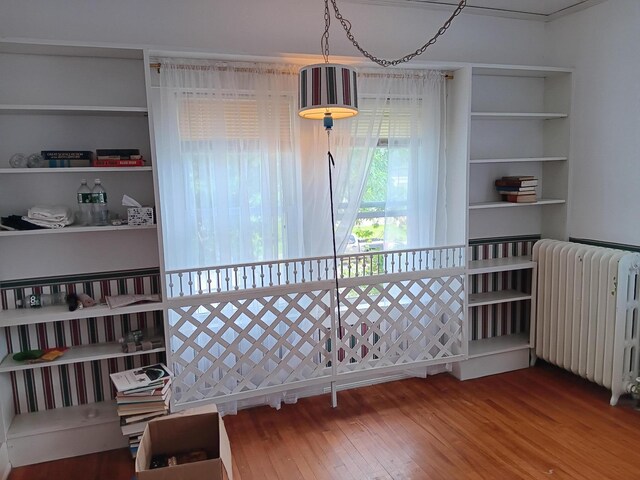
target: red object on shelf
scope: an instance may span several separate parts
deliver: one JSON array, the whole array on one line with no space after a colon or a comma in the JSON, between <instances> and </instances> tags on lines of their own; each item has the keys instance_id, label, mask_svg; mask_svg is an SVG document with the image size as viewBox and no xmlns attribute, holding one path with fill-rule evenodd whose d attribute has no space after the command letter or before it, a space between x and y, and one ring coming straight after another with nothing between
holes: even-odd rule
<instances>
[{"instance_id":1,"label":"red object on shelf","mask_svg":"<svg viewBox=\"0 0 640 480\"><path fill-rule=\"evenodd\" d=\"M141 167L145 165L144 159L140 158L141 159L96 159L92 162L94 167Z\"/></svg>"}]
</instances>

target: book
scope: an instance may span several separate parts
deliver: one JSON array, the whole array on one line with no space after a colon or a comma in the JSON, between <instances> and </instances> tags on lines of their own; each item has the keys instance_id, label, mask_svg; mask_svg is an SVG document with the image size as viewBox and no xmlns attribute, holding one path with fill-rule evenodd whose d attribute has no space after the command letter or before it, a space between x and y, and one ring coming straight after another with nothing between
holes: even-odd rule
<instances>
[{"instance_id":1,"label":"book","mask_svg":"<svg viewBox=\"0 0 640 480\"><path fill-rule=\"evenodd\" d=\"M77 151L41 150L41 155L45 161L50 160L72 160L70 159L79 160L92 160L94 156L93 151Z\"/></svg>"},{"instance_id":2,"label":"book","mask_svg":"<svg viewBox=\"0 0 640 480\"><path fill-rule=\"evenodd\" d=\"M533 203L537 201L537 196L535 195L506 195L506 199L508 202L517 203Z\"/></svg>"},{"instance_id":3,"label":"book","mask_svg":"<svg viewBox=\"0 0 640 480\"><path fill-rule=\"evenodd\" d=\"M162 416L168 413L163 411L157 411L159 412L142 413L142 414L126 416L121 418L121 425L125 424L129 424L136 423L142 421L147 421L157 417Z\"/></svg>"},{"instance_id":4,"label":"book","mask_svg":"<svg viewBox=\"0 0 640 480\"><path fill-rule=\"evenodd\" d=\"M135 160L142 159L142 155L105 155L103 156L97 156L96 158L100 160Z\"/></svg>"},{"instance_id":5,"label":"book","mask_svg":"<svg viewBox=\"0 0 640 480\"><path fill-rule=\"evenodd\" d=\"M150 389L154 389L164 385L164 379L170 379L173 375L164 364L157 364L151 365L120 372L110 374L110 378L116 389L119 393L130 391L139 391L144 388Z\"/></svg>"},{"instance_id":6,"label":"book","mask_svg":"<svg viewBox=\"0 0 640 480\"><path fill-rule=\"evenodd\" d=\"M128 157L132 155L140 155L140 149L96 149L96 157L106 157L113 156L124 157Z\"/></svg>"},{"instance_id":7,"label":"book","mask_svg":"<svg viewBox=\"0 0 640 480\"><path fill-rule=\"evenodd\" d=\"M88 159L45 159L42 166L45 168L57 168L80 167L90 167L92 162Z\"/></svg>"},{"instance_id":8,"label":"book","mask_svg":"<svg viewBox=\"0 0 640 480\"><path fill-rule=\"evenodd\" d=\"M152 396L157 397L161 396L163 397L169 389L171 382L169 381L164 381L164 383L162 386L141 391L122 393L117 393L116 400L122 398L129 398L144 397L144 398Z\"/></svg>"},{"instance_id":9,"label":"book","mask_svg":"<svg viewBox=\"0 0 640 480\"><path fill-rule=\"evenodd\" d=\"M532 186L534 187L538 185L538 179L524 180L507 180L501 179L494 182L497 187L507 186L508 187L527 187Z\"/></svg>"},{"instance_id":10,"label":"book","mask_svg":"<svg viewBox=\"0 0 640 480\"><path fill-rule=\"evenodd\" d=\"M535 190L531 191L532 190L526 191L507 191L500 189L496 190L502 195L518 195L516 196L525 195L534 195L536 194Z\"/></svg>"},{"instance_id":11,"label":"book","mask_svg":"<svg viewBox=\"0 0 640 480\"><path fill-rule=\"evenodd\" d=\"M159 396L155 395L141 396L135 396L119 395L116 397L116 401L119 408L122 404L123 405L150 404L164 401L170 393L168 390L165 394Z\"/></svg>"},{"instance_id":12,"label":"book","mask_svg":"<svg viewBox=\"0 0 640 480\"><path fill-rule=\"evenodd\" d=\"M519 181L526 180L536 180L536 178L537 177L528 175L529 176L504 176L503 175L502 180L515 180Z\"/></svg>"},{"instance_id":13,"label":"book","mask_svg":"<svg viewBox=\"0 0 640 480\"><path fill-rule=\"evenodd\" d=\"M94 167L140 167L145 165L143 158L137 159L111 159L97 158L92 162Z\"/></svg>"},{"instance_id":14,"label":"book","mask_svg":"<svg viewBox=\"0 0 640 480\"><path fill-rule=\"evenodd\" d=\"M535 186L523 186L525 187L517 186L498 186L497 189L501 191L515 192L519 191L520 192L524 192L526 191L531 192L535 192L536 189Z\"/></svg>"}]
</instances>

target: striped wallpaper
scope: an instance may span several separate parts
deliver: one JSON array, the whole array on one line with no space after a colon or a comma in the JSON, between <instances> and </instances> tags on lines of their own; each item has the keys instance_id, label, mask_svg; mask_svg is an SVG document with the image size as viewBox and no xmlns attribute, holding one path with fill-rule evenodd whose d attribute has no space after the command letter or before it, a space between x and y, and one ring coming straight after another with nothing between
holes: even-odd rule
<instances>
[{"instance_id":1,"label":"striped wallpaper","mask_svg":"<svg viewBox=\"0 0 640 480\"><path fill-rule=\"evenodd\" d=\"M530 301L519 301L470 308L469 323L470 340L475 340L504 335L527 332L529 328L530 314ZM470 242L471 254L470 260L478 260L530 255L534 243L541 237L537 236L529 237L510 237L499 239L474 240ZM469 283L470 293L480 293L508 289L531 293L531 269L469 276Z\"/></svg>"},{"instance_id":2,"label":"striped wallpaper","mask_svg":"<svg viewBox=\"0 0 640 480\"><path fill-rule=\"evenodd\" d=\"M117 371L166 360L163 354L145 355L25 370L10 373L13 388L14 406L16 414L96 402L114 398L114 392L109 380L109 374ZM148 329L153 332L163 332L163 317L160 311L120 315L8 327L2 330L9 354L23 350L61 346L73 346L117 341L124 333L137 329ZM100 301L105 295L132 293L160 293L159 273L157 269L107 273L102 275L86 275L73 277L50 278L0 284L0 299L3 309L15 309L17 300L34 293L74 292L87 294Z\"/></svg>"}]
</instances>

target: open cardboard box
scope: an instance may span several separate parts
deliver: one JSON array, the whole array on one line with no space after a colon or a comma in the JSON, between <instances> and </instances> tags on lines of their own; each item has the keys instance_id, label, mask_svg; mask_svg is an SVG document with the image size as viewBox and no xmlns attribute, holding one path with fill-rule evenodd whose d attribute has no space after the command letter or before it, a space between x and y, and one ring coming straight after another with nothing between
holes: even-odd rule
<instances>
[{"instance_id":1,"label":"open cardboard box","mask_svg":"<svg viewBox=\"0 0 640 480\"><path fill-rule=\"evenodd\" d=\"M146 427L140 443L135 464L135 469L138 480L233 480L231 450L224 423L215 406L207 406L187 410L150 421ZM159 454L173 455L205 449L209 460L150 470L149 467L153 456Z\"/></svg>"}]
</instances>

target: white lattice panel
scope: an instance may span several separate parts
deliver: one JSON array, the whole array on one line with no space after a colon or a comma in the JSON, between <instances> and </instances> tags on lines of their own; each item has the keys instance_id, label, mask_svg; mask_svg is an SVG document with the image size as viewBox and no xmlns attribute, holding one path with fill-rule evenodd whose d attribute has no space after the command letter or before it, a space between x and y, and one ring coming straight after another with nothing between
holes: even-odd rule
<instances>
[{"instance_id":1,"label":"white lattice panel","mask_svg":"<svg viewBox=\"0 0 640 480\"><path fill-rule=\"evenodd\" d=\"M331 374L329 353L330 323L325 320L330 318L331 290L300 291L268 296L247 296L229 300L200 305L173 307L169 308L171 363L174 370L174 406L219 397L230 398L248 392L259 392L285 385L292 386L327 376Z\"/></svg>"},{"instance_id":2,"label":"white lattice panel","mask_svg":"<svg viewBox=\"0 0 640 480\"><path fill-rule=\"evenodd\" d=\"M338 375L357 371L427 362L449 361L461 351L463 316L463 276L456 276L415 279L382 284L358 285L342 289L341 301L344 306L342 318L343 333L338 352Z\"/></svg>"}]
</instances>

